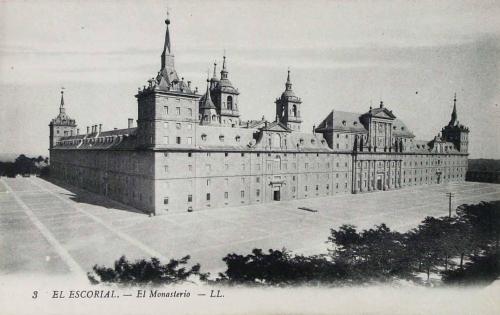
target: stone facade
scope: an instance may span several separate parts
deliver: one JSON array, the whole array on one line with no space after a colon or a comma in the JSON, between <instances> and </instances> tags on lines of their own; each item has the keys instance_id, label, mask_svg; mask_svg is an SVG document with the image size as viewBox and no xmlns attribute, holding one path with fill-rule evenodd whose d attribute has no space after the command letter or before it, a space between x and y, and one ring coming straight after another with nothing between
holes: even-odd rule
<instances>
[{"instance_id":1,"label":"stone facade","mask_svg":"<svg viewBox=\"0 0 500 315\"><path fill-rule=\"evenodd\" d=\"M289 70L284 92L276 101L276 120L271 122L266 120L244 121L240 119L238 98L239 92L230 81L225 56L219 78L214 64L214 76L208 79L205 93L201 95L191 89L191 84L178 76L171 49L168 19L160 72L137 92L138 108L137 128L130 119L128 129L101 131L101 125L88 126L85 135L78 132L75 121L66 116L61 98L61 114L51 122L50 155L52 176L71 184L100 194L150 213L163 213L318 197L346 193L358 193L464 180L467 169L468 129L457 122L456 99L450 123L432 141L418 141L402 121L381 103L379 107L363 114L333 111L310 134L301 130L301 100L293 91Z\"/></svg>"}]
</instances>

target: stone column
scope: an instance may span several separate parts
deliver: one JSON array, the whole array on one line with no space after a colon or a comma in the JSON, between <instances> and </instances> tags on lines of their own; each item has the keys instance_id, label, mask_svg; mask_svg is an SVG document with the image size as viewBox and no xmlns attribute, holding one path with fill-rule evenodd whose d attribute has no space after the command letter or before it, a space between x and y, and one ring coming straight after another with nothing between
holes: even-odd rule
<instances>
[{"instance_id":1,"label":"stone column","mask_svg":"<svg viewBox=\"0 0 500 315\"><path fill-rule=\"evenodd\" d=\"M356 166L357 161L355 160L353 160L352 175L352 181L351 185L353 185L353 192L355 195L358 191L356 183L357 183L357 164Z\"/></svg>"},{"instance_id":2,"label":"stone column","mask_svg":"<svg viewBox=\"0 0 500 315\"><path fill-rule=\"evenodd\" d=\"M384 171L383 182L383 190L387 190L388 188L387 184L388 178L387 169L388 169L387 165L387 161L384 161L384 168L383 173Z\"/></svg>"},{"instance_id":3,"label":"stone column","mask_svg":"<svg viewBox=\"0 0 500 315\"><path fill-rule=\"evenodd\" d=\"M370 191L372 190L371 183L371 169L372 171L371 165L371 161L369 160L366 162L368 163L367 176L367 190Z\"/></svg>"},{"instance_id":4,"label":"stone column","mask_svg":"<svg viewBox=\"0 0 500 315\"><path fill-rule=\"evenodd\" d=\"M403 175L402 166L402 160L400 160L399 163L399 171L398 184L398 188L401 188L402 180L401 180Z\"/></svg>"},{"instance_id":5,"label":"stone column","mask_svg":"<svg viewBox=\"0 0 500 315\"><path fill-rule=\"evenodd\" d=\"M365 161L360 161L360 183L359 188L360 192L363 192L363 162Z\"/></svg>"}]
</instances>

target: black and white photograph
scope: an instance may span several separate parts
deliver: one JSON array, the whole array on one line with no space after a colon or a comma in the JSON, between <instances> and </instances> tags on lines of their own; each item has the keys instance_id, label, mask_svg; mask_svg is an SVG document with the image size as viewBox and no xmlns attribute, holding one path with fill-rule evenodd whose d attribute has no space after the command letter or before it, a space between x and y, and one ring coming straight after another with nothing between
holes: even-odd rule
<instances>
[{"instance_id":1,"label":"black and white photograph","mask_svg":"<svg viewBox=\"0 0 500 315\"><path fill-rule=\"evenodd\" d=\"M500 2L496 0L391 1L387 0L239 0L104 0L0 0L0 314L394 314L500 314Z\"/></svg>"}]
</instances>

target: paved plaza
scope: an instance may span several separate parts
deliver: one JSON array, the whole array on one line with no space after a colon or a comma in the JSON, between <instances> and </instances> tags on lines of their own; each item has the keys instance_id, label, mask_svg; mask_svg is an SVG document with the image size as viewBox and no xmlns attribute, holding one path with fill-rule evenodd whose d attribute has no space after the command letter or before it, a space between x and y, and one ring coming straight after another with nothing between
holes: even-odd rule
<instances>
[{"instance_id":1,"label":"paved plaza","mask_svg":"<svg viewBox=\"0 0 500 315\"><path fill-rule=\"evenodd\" d=\"M354 224L360 228L369 228L376 224L385 223L392 229L403 231L413 228L426 216L442 216L448 213L447 192L454 192L453 207L463 204L500 199L500 185L481 183L456 183L445 185L435 185L395 191L348 195L244 206L235 208L210 209L189 213L182 213L150 217L134 209L88 192L71 187L61 187L39 178L4 178L0 178L0 274L35 273L54 275L72 273L83 276L95 264L110 265L123 254L132 259L156 256L163 261L189 254L194 262L201 263L203 271L215 272L224 270L225 265L220 258L231 252L248 253L254 248L286 248L298 253L312 254L325 252L327 247L325 243L331 229L347 223ZM318 211L313 213L298 208L305 207Z\"/></svg>"}]
</instances>

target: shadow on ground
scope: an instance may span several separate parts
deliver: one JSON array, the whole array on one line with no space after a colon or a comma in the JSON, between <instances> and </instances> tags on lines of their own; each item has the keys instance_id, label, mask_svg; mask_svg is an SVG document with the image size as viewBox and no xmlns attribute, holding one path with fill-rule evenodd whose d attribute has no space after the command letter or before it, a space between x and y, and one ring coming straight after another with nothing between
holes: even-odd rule
<instances>
[{"instance_id":1,"label":"shadow on ground","mask_svg":"<svg viewBox=\"0 0 500 315\"><path fill-rule=\"evenodd\" d=\"M135 213L144 214L146 215L147 213L143 211L110 199L108 197L102 196L97 194L68 184L53 178L47 177L42 177L42 179L55 185L63 188L72 194L62 193L68 196L70 196L70 200L80 203L104 207L108 209L113 209Z\"/></svg>"}]
</instances>

